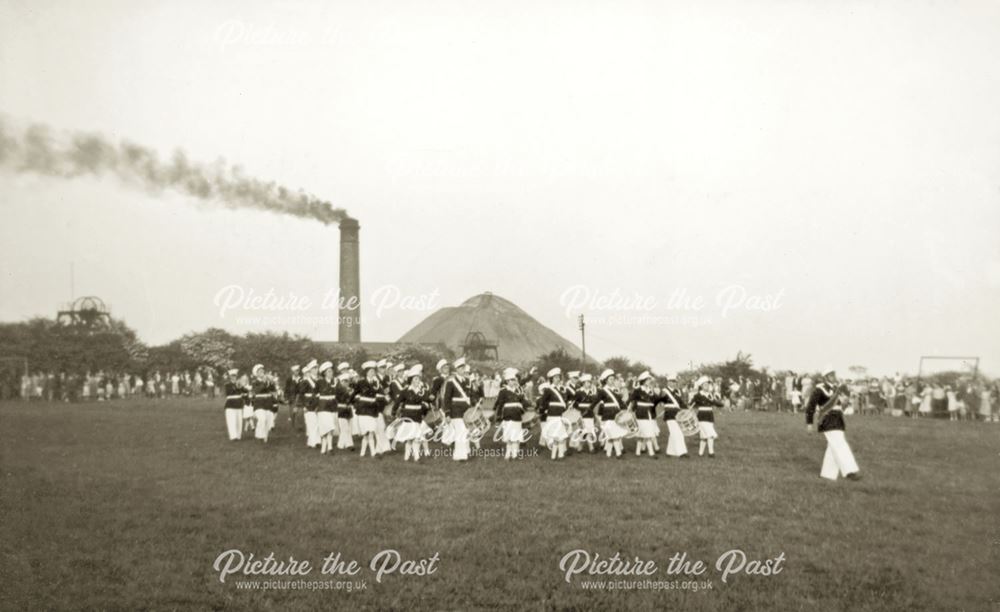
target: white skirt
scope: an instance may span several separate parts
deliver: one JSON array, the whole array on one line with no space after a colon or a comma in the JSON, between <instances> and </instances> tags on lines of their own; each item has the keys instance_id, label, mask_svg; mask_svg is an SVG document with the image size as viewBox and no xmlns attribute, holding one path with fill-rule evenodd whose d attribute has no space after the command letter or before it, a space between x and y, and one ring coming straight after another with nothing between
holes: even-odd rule
<instances>
[{"instance_id":1,"label":"white skirt","mask_svg":"<svg viewBox=\"0 0 1000 612\"><path fill-rule=\"evenodd\" d=\"M668 432L668 441L666 451L666 455L677 457L687 454L687 450L685 437L678 423L674 420L666 421Z\"/></svg>"},{"instance_id":2,"label":"white skirt","mask_svg":"<svg viewBox=\"0 0 1000 612\"><path fill-rule=\"evenodd\" d=\"M584 418L581 420L582 426L581 431L583 436L596 436L597 433L594 418Z\"/></svg>"},{"instance_id":3,"label":"white skirt","mask_svg":"<svg viewBox=\"0 0 1000 612\"><path fill-rule=\"evenodd\" d=\"M317 423L318 435L321 437L331 433L335 434L337 431L337 416L335 412L323 411L319 411L317 414Z\"/></svg>"},{"instance_id":4,"label":"white skirt","mask_svg":"<svg viewBox=\"0 0 1000 612\"><path fill-rule=\"evenodd\" d=\"M542 435L550 444L563 441L568 438L568 432L561 416L548 416L542 428Z\"/></svg>"},{"instance_id":5,"label":"white skirt","mask_svg":"<svg viewBox=\"0 0 1000 612\"><path fill-rule=\"evenodd\" d=\"M713 422L700 421L699 423L700 439L704 440L711 439L716 439L718 436L714 426Z\"/></svg>"},{"instance_id":6,"label":"white skirt","mask_svg":"<svg viewBox=\"0 0 1000 612\"><path fill-rule=\"evenodd\" d=\"M254 410L252 406L247 405L242 408L242 413L243 419L251 419L254 415Z\"/></svg>"},{"instance_id":7,"label":"white skirt","mask_svg":"<svg viewBox=\"0 0 1000 612\"><path fill-rule=\"evenodd\" d=\"M351 434L355 436L361 435L360 426L358 419L359 417L355 414L350 420L350 424Z\"/></svg>"},{"instance_id":8,"label":"white skirt","mask_svg":"<svg viewBox=\"0 0 1000 612\"><path fill-rule=\"evenodd\" d=\"M413 440L419 440L421 437L423 429L422 430L423 423L409 420L406 420L399 425L395 430L395 441L400 442L407 442Z\"/></svg>"},{"instance_id":9,"label":"white skirt","mask_svg":"<svg viewBox=\"0 0 1000 612\"><path fill-rule=\"evenodd\" d=\"M353 438L351 428L351 419L342 418L338 418L339 429L337 447L339 449L353 448Z\"/></svg>"},{"instance_id":10,"label":"white skirt","mask_svg":"<svg viewBox=\"0 0 1000 612\"><path fill-rule=\"evenodd\" d=\"M426 444L428 438L434 435L434 429L430 425L425 422L421 422L420 436Z\"/></svg>"},{"instance_id":11,"label":"white skirt","mask_svg":"<svg viewBox=\"0 0 1000 612\"><path fill-rule=\"evenodd\" d=\"M375 433L377 421L375 416L360 415L355 417L355 421L357 422L357 428L360 436L370 433Z\"/></svg>"},{"instance_id":12,"label":"white skirt","mask_svg":"<svg viewBox=\"0 0 1000 612\"><path fill-rule=\"evenodd\" d=\"M236 408L225 409L225 416L227 427L228 436L230 440L238 440L241 438L242 430L242 409Z\"/></svg>"},{"instance_id":13,"label":"white skirt","mask_svg":"<svg viewBox=\"0 0 1000 612\"><path fill-rule=\"evenodd\" d=\"M518 421L501 421L502 435L502 441L506 443L519 443L523 441L523 431L522 422Z\"/></svg>"},{"instance_id":14,"label":"white skirt","mask_svg":"<svg viewBox=\"0 0 1000 612\"><path fill-rule=\"evenodd\" d=\"M637 419L638 427L638 437L643 439L648 438L657 438L660 432L659 428L655 420L651 419Z\"/></svg>"},{"instance_id":15,"label":"white skirt","mask_svg":"<svg viewBox=\"0 0 1000 612\"><path fill-rule=\"evenodd\" d=\"M612 419L606 419L602 421L602 433L606 440L612 441L624 438L628 432Z\"/></svg>"}]
</instances>

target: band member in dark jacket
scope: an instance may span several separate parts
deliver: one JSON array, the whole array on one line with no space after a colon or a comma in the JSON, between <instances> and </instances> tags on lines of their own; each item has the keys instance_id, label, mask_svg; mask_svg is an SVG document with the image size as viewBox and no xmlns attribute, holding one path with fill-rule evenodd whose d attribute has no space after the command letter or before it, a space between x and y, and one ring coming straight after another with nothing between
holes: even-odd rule
<instances>
[{"instance_id":1,"label":"band member in dark jacket","mask_svg":"<svg viewBox=\"0 0 1000 612\"><path fill-rule=\"evenodd\" d=\"M336 392L337 383L334 378L333 364L327 361L319 366L320 377L317 382L316 393L318 402L317 411L317 433L320 438L320 454L333 453L333 439L337 429L338 406Z\"/></svg>"},{"instance_id":2,"label":"band member in dark jacket","mask_svg":"<svg viewBox=\"0 0 1000 612\"><path fill-rule=\"evenodd\" d=\"M443 441L447 444L453 444L452 456L454 461L463 461L468 459L470 447L468 437L468 428L464 421L464 414L472 405L468 379L469 367L466 363L464 358L460 358L454 362L455 374L447 379L443 384L442 405L448 418L448 424Z\"/></svg>"},{"instance_id":3,"label":"band member in dark jacket","mask_svg":"<svg viewBox=\"0 0 1000 612\"><path fill-rule=\"evenodd\" d=\"M362 370L364 377L356 383L354 400L359 432L362 438L361 443L360 456L364 456L367 449L372 457L377 456L375 434L381 404L380 391L380 385L376 373L376 362L368 361L362 364Z\"/></svg>"},{"instance_id":4,"label":"band member in dark jacket","mask_svg":"<svg viewBox=\"0 0 1000 612\"><path fill-rule=\"evenodd\" d=\"M289 405L289 418L290 424L293 430L298 429L298 424L301 419L301 407L299 403L298 392L298 387L301 380L300 369L299 365L292 365L290 375L286 378L283 391L284 397L284 401Z\"/></svg>"},{"instance_id":5,"label":"band member in dark jacket","mask_svg":"<svg viewBox=\"0 0 1000 612\"><path fill-rule=\"evenodd\" d=\"M505 444L505 460L516 459L519 455L519 446L524 438L522 423L522 419L526 406L526 401L520 390L517 378L517 371L513 368L506 368L503 373L504 385L499 391L495 401L496 411L500 420L502 439Z\"/></svg>"},{"instance_id":6,"label":"band member in dark jacket","mask_svg":"<svg viewBox=\"0 0 1000 612\"><path fill-rule=\"evenodd\" d=\"M659 428L656 423L655 415L656 397L653 392L652 385L652 375L647 371L643 371L636 381L640 384L632 392L630 399L638 424L638 440L636 446L636 455L640 456L644 448L650 457L659 458L655 453L654 443L659 434Z\"/></svg>"},{"instance_id":7,"label":"band member in dark jacket","mask_svg":"<svg viewBox=\"0 0 1000 612\"><path fill-rule=\"evenodd\" d=\"M669 375L667 384L660 397L660 402L665 404L663 418L666 423L668 431L668 441L666 449L666 455L674 457L688 457L685 437L676 419L679 412L687 407L681 392L676 387L676 377Z\"/></svg>"},{"instance_id":8,"label":"band member in dark jacket","mask_svg":"<svg viewBox=\"0 0 1000 612\"><path fill-rule=\"evenodd\" d=\"M695 385L696 391L691 400L691 405L697 412L700 433L699 456L703 456L707 446L709 457L714 457L714 441L718 436L714 424L714 408L721 408L723 404L712 396L710 388L712 380L707 376L700 376Z\"/></svg>"},{"instance_id":9,"label":"band member in dark jacket","mask_svg":"<svg viewBox=\"0 0 1000 612\"><path fill-rule=\"evenodd\" d=\"M317 448L320 444L316 411L318 404L316 393L317 382L316 378L318 363L314 358L308 362L302 369L302 378L299 383L297 391L303 410L306 435L306 443L309 448Z\"/></svg>"},{"instance_id":10,"label":"band member in dark jacket","mask_svg":"<svg viewBox=\"0 0 1000 612\"><path fill-rule=\"evenodd\" d=\"M540 396L537 403L539 413L542 419L542 438L551 451L551 460L563 459L565 455L569 433L562 417L568 406L564 389L561 384L561 368L553 368L547 372L547 382L540 386Z\"/></svg>"},{"instance_id":11,"label":"band member in dark jacket","mask_svg":"<svg viewBox=\"0 0 1000 612\"><path fill-rule=\"evenodd\" d=\"M255 437L267 443L270 432L274 425L277 410L276 387L266 373L262 364L257 364L252 368L253 379L252 384L252 399L255 410L256 427Z\"/></svg>"},{"instance_id":12,"label":"band member in dark jacket","mask_svg":"<svg viewBox=\"0 0 1000 612\"><path fill-rule=\"evenodd\" d=\"M628 432L616 422L617 415L623 410L622 401L615 390L611 385L611 379L614 374L613 370L605 369L599 377L601 385L598 391L599 404L596 409L601 421L601 431L607 456L609 459L614 451L616 457L621 458L623 450L622 440Z\"/></svg>"},{"instance_id":13,"label":"band member in dark jacket","mask_svg":"<svg viewBox=\"0 0 1000 612\"><path fill-rule=\"evenodd\" d=\"M598 394L593 382L592 374L583 374L580 378L581 387L576 393L573 404L581 414L581 427L580 434L587 443L591 454L595 451L594 444L597 440L597 431L595 425L595 411L599 403Z\"/></svg>"},{"instance_id":14,"label":"band member in dark jacket","mask_svg":"<svg viewBox=\"0 0 1000 612\"><path fill-rule=\"evenodd\" d=\"M352 376L348 368L344 367L336 377L337 382L334 393L336 397L338 410L338 436L337 449L354 449L352 426L352 422L354 418L352 402L354 392L350 382Z\"/></svg>"},{"instance_id":15,"label":"band member in dark jacket","mask_svg":"<svg viewBox=\"0 0 1000 612\"><path fill-rule=\"evenodd\" d=\"M827 445L821 470L821 477L835 481L840 475L853 480L860 479L859 468L844 434L846 428L839 400L845 396L840 394L837 388L836 374L832 366L823 370L823 380L817 384L810 396L806 409L807 428L811 429L813 422L819 420L818 431L824 434L827 440Z\"/></svg>"},{"instance_id":16,"label":"band member in dark jacket","mask_svg":"<svg viewBox=\"0 0 1000 612\"><path fill-rule=\"evenodd\" d=\"M243 410L245 391L237 384L238 369L234 368L228 371L228 375L224 386L226 397L224 407L228 436L230 441L240 440L243 426Z\"/></svg>"},{"instance_id":17,"label":"band member in dark jacket","mask_svg":"<svg viewBox=\"0 0 1000 612\"><path fill-rule=\"evenodd\" d=\"M429 390L422 384L422 366L418 364L405 372L402 377L406 384L396 397L399 417L403 421L396 427L395 440L404 444L404 461L411 459L415 462L419 461L424 430L423 422L433 398Z\"/></svg>"}]
</instances>

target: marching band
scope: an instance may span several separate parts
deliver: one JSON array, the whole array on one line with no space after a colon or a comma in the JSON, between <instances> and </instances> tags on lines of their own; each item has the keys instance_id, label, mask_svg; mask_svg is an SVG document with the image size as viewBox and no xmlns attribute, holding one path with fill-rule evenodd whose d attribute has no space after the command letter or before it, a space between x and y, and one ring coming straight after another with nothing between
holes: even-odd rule
<instances>
[{"instance_id":1,"label":"marching band","mask_svg":"<svg viewBox=\"0 0 1000 612\"><path fill-rule=\"evenodd\" d=\"M661 407L667 433L666 457L689 458L686 437L699 436L699 456L715 457L715 409L724 406L706 375L696 381L693 395L687 398L676 388L676 377L668 376L665 388L654 388L654 377L647 371L639 375L632 390L611 368L602 371L595 382L593 375L567 372L555 367L546 373L535 401L528 400L522 385L535 371L523 377L516 368L506 368L491 410L484 406L482 388L472 383L470 365L461 357L453 362L438 361L434 378L425 384L422 365L391 364L388 360L364 361L358 374L349 364L311 361L301 367L293 367L284 387L284 401L289 405L292 424L301 413L307 446L327 455L337 450L353 451L355 438L360 437L360 456L380 457L403 445L403 460L418 462L422 456L430 456L429 440L442 440L454 461L467 461L491 426L497 425L496 439L504 444L504 460L518 458L535 425L540 425L540 445L549 449L551 460L563 460L572 452L596 452L602 446L607 457L622 459L625 438L636 438L635 455L659 458L657 407ZM281 399L259 363L252 368L249 380L236 369L228 371L224 409L229 440L239 440L249 428L255 438L267 443ZM806 414L809 429L815 420L828 442L821 473L824 478L858 478L858 467L844 435L844 423L834 372L829 368L810 396Z\"/></svg>"}]
</instances>

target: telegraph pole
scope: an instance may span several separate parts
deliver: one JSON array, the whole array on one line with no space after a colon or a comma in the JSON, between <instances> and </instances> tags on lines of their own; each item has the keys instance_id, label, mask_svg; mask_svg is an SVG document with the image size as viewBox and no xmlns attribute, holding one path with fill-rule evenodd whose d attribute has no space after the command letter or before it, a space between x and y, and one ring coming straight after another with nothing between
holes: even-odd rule
<instances>
[{"instance_id":1,"label":"telegraph pole","mask_svg":"<svg viewBox=\"0 0 1000 612\"><path fill-rule=\"evenodd\" d=\"M578 326L581 333L581 342L582 354L581 371L585 372L586 368L586 356L585 333L585 322L584 315L580 314L578 318Z\"/></svg>"}]
</instances>

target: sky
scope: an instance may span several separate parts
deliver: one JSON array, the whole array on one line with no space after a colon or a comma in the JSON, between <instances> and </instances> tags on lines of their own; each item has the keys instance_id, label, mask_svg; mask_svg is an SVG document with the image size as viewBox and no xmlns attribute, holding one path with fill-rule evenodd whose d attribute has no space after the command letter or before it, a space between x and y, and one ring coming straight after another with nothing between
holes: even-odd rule
<instances>
[{"instance_id":1,"label":"sky","mask_svg":"<svg viewBox=\"0 0 1000 612\"><path fill-rule=\"evenodd\" d=\"M488 290L504 297L570 340L578 343L577 315L587 317L587 353L600 358L626 354L664 372L750 353L757 365L800 370L861 365L876 374L916 371L920 355L979 356L985 371L1000 371L1000 61L1000 4L993 2L723 2L549 1L201 2L60 2L0 0L0 114L8 125L48 124L58 134L86 132L144 144L167 158L178 148L193 160L238 164L247 174L306 191L347 210L361 225L362 338L393 342L434 310ZM234 210L169 190L153 193L107 175L62 179L21 172L0 165L0 321L52 315L73 296L98 295L148 343L157 344L212 326L235 331L285 330L323 340L336 340L335 311L323 306L338 284L337 226L258 210Z\"/></svg>"}]
</instances>

